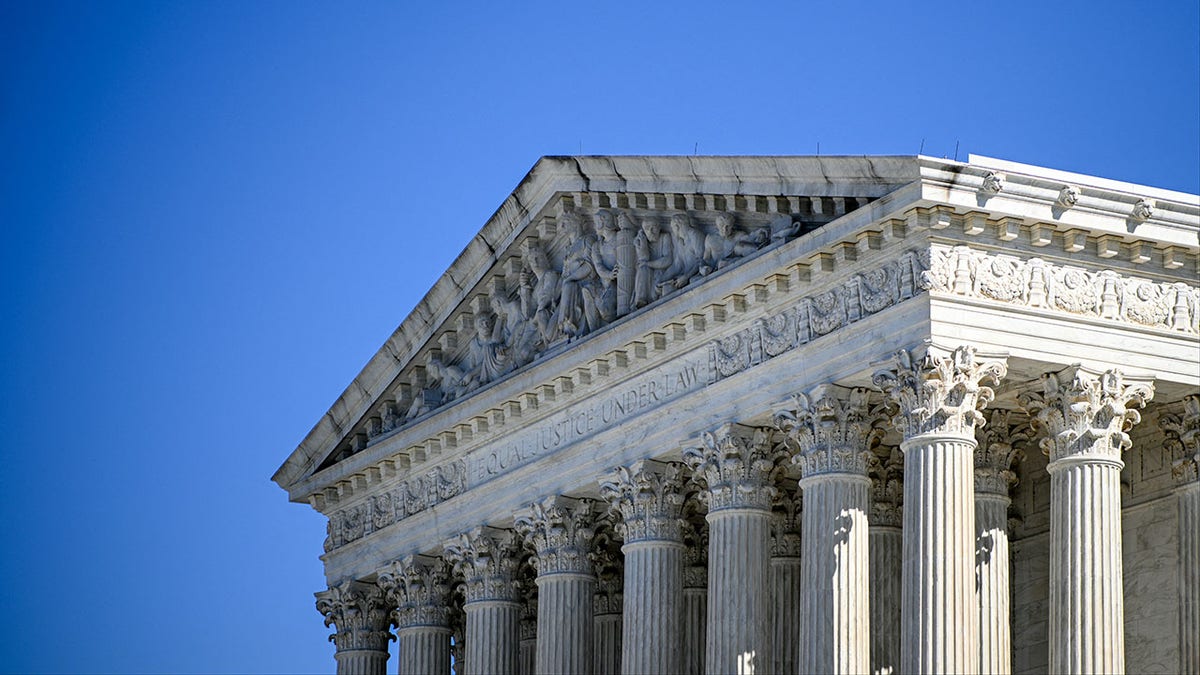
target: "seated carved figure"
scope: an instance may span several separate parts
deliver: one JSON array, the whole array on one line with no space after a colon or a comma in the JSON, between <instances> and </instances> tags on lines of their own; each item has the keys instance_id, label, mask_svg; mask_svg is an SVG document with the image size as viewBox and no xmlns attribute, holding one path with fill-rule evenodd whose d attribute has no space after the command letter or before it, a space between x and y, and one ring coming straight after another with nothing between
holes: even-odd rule
<instances>
[{"instance_id":1,"label":"seated carved figure","mask_svg":"<svg viewBox=\"0 0 1200 675\"><path fill-rule=\"evenodd\" d=\"M593 264L591 254L596 241L596 236L586 231L582 219L576 213L567 213L560 217L560 226L568 242L564 255L560 297L558 307L558 317L562 332L571 338L580 337L599 327L601 322L594 300L599 293L599 279Z\"/></svg>"},{"instance_id":2,"label":"seated carved figure","mask_svg":"<svg viewBox=\"0 0 1200 675\"><path fill-rule=\"evenodd\" d=\"M663 273L663 279L659 284L660 289L671 290L682 288L698 275L703 259L705 235L694 223L688 213L676 213L669 219L673 241L674 258L671 266Z\"/></svg>"},{"instance_id":3,"label":"seated carved figure","mask_svg":"<svg viewBox=\"0 0 1200 675\"><path fill-rule=\"evenodd\" d=\"M707 235L704 246L703 259L699 272L702 276L722 268L734 260L753 252L766 243L766 233L757 229L753 234L736 229L733 213L720 213L716 219L716 232Z\"/></svg>"},{"instance_id":4,"label":"seated carved figure","mask_svg":"<svg viewBox=\"0 0 1200 675\"><path fill-rule=\"evenodd\" d=\"M523 315L535 325L543 349L560 336L556 302L560 296L560 275L551 265L544 251L539 244L530 249L527 268L521 271L519 293Z\"/></svg>"}]
</instances>

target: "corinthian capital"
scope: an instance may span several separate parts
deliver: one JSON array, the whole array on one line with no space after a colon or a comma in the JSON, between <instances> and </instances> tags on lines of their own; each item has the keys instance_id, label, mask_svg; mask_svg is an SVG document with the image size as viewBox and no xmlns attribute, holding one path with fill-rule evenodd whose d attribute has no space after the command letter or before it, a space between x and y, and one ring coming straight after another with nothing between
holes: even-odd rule
<instances>
[{"instance_id":1,"label":"corinthian capital","mask_svg":"<svg viewBox=\"0 0 1200 675\"><path fill-rule=\"evenodd\" d=\"M456 572L463 576L466 602L489 600L516 601L517 597L513 582L519 563L520 548L518 539L512 531L488 527L478 527L445 543L444 547L446 559L453 565Z\"/></svg>"},{"instance_id":2,"label":"corinthian capital","mask_svg":"<svg viewBox=\"0 0 1200 675\"><path fill-rule=\"evenodd\" d=\"M802 512L802 497L798 490L780 489L773 505L771 526L770 553L772 557L801 557Z\"/></svg>"},{"instance_id":3,"label":"corinthian capital","mask_svg":"<svg viewBox=\"0 0 1200 675\"><path fill-rule=\"evenodd\" d=\"M985 422L980 412L994 397L994 391L983 383L996 384L1007 372L1006 364L998 360L979 361L974 346L960 346L949 353L931 346L923 354L900 351L894 356L892 366L876 373L872 381L886 393L894 408L893 423L903 431L906 440L925 434L973 437L974 427Z\"/></svg>"},{"instance_id":4,"label":"corinthian capital","mask_svg":"<svg viewBox=\"0 0 1200 675\"><path fill-rule=\"evenodd\" d=\"M639 541L658 540L680 541L680 514L683 501L682 488L682 466L677 463L663 463L650 460L643 460L626 467L618 467L607 478L600 481L601 495L609 502L610 508L621 515L622 522L617 524L617 533L628 543Z\"/></svg>"},{"instance_id":5,"label":"corinthian capital","mask_svg":"<svg viewBox=\"0 0 1200 675\"><path fill-rule=\"evenodd\" d=\"M1042 376L1042 393L1024 394L1020 400L1032 416L1031 424L1042 437L1038 445L1049 455L1051 463L1067 458L1105 459L1119 463L1122 451L1132 445L1127 431L1142 418L1138 412L1153 395L1153 386L1151 382L1129 381L1116 369L1098 373L1075 366L1058 373L1048 373Z\"/></svg>"},{"instance_id":6,"label":"corinthian capital","mask_svg":"<svg viewBox=\"0 0 1200 675\"><path fill-rule=\"evenodd\" d=\"M395 639L389 630L391 623L391 607L382 590L376 585L352 580L330 587L327 591L316 593L316 608L323 615L326 626L335 626L337 632L329 636L339 652L353 650L387 651L387 641Z\"/></svg>"},{"instance_id":7,"label":"corinthian capital","mask_svg":"<svg viewBox=\"0 0 1200 675\"><path fill-rule=\"evenodd\" d=\"M395 623L399 629L417 626L448 626L450 599L449 567L442 559L423 555L411 555L391 563L378 574L378 584L395 610Z\"/></svg>"},{"instance_id":8,"label":"corinthian capital","mask_svg":"<svg viewBox=\"0 0 1200 675\"><path fill-rule=\"evenodd\" d=\"M891 447L889 456L885 459L873 457L870 473L872 481L872 506L869 521L873 526L902 527L903 475L904 457L899 448Z\"/></svg>"},{"instance_id":9,"label":"corinthian capital","mask_svg":"<svg viewBox=\"0 0 1200 675\"><path fill-rule=\"evenodd\" d=\"M1183 399L1183 414L1167 414L1160 418L1159 425L1167 438L1167 448L1174 458L1173 473L1177 481L1182 485L1200 480L1200 395L1189 395Z\"/></svg>"},{"instance_id":10,"label":"corinthian capital","mask_svg":"<svg viewBox=\"0 0 1200 675\"><path fill-rule=\"evenodd\" d=\"M975 489L977 493L991 494L1007 497L1010 489L1018 483L1017 475L1012 469L1013 463L1024 458L1024 453L1014 446L1020 442L1029 441L1029 437L1011 417L1011 411L999 409L991 412L987 426L976 429L977 446L974 457Z\"/></svg>"},{"instance_id":11,"label":"corinthian capital","mask_svg":"<svg viewBox=\"0 0 1200 675\"><path fill-rule=\"evenodd\" d=\"M515 528L535 550L538 576L559 573L593 574L589 554L594 534L595 504L593 500L555 496L533 504L515 515Z\"/></svg>"},{"instance_id":12,"label":"corinthian capital","mask_svg":"<svg viewBox=\"0 0 1200 675\"><path fill-rule=\"evenodd\" d=\"M709 512L731 508L747 508L770 510L776 491L770 481L776 462L787 452L782 445L777 446L771 442L769 430L728 423L712 433L707 432L702 435L703 446L684 449L683 458L693 473L693 479L704 488L698 496L707 502Z\"/></svg>"},{"instance_id":13,"label":"corinthian capital","mask_svg":"<svg viewBox=\"0 0 1200 675\"><path fill-rule=\"evenodd\" d=\"M792 462L800 467L802 479L823 474L848 473L863 476L867 475L871 445L879 436L874 423L881 418L870 409L867 389L846 389L832 385L821 385L807 394L793 395L794 409L778 413L775 418L777 425L800 452L792 457Z\"/></svg>"}]
</instances>

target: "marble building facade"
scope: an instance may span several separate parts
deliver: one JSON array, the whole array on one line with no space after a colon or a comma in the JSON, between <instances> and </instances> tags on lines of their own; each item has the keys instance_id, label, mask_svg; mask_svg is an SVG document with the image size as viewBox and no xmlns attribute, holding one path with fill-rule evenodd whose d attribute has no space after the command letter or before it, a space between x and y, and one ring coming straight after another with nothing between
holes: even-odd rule
<instances>
[{"instance_id":1,"label":"marble building facade","mask_svg":"<svg viewBox=\"0 0 1200 675\"><path fill-rule=\"evenodd\" d=\"M329 586L316 593L316 607L331 630L338 673L384 673L391 648L399 651L400 673L1111 673L1200 671L1200 198L1187 194L974 156L964 163L923 157L549 157L541 159L273 477L293 499L329 517L323 559Z\"/></svg>"}]
</instances>

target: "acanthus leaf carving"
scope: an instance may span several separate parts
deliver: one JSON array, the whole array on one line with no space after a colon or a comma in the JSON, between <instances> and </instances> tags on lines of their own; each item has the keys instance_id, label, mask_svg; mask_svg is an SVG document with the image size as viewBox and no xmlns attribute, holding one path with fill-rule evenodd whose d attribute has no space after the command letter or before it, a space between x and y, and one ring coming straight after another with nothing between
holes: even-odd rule
<instances>
[{"instance_id":1,"label":"acanthus leaf carving","mask_svg":"<svg viewBox=\"0 0 1200 675\"><path fill-rule=\"evenodd\" d=\"M902 509L903 501L903 478L904 456L899 447L890 447L886 459L874 454L871 461L870 475L872 482L872 502L869 521L872 526L892 527L899 528L903 525Z\"/></svg>"},{"instance_id":2,"label":"acanthus leaf carving","mask_svg":"<svg viewBox=\"0 0 1200 675\"><path fill-rule=\"evenodd\" d=\"M396 638L390 631L391 617L390 605L382 590L377 585L353 580L349 580L316 594L316 608L323 615L326 626L335 626L336 632L329 637L339 652L357 650L387 651L388 642Z\"/></svg>"},{"instance_id":3,"label":"acanthus leaf carving","mask_svg":"<svg viewBox=\"0 0 1200 675\"><path fill-rule=\"evenodd\" d=\"M1173 458L1172 473L1179 484L1186 485L1200 481L1200 395L1192 394L1183 399L1183 411L1179 414L1170 413L1162 416L1159 421L1159 426L1166 436L1167 441L1166 445Z\"/></svg>"},{"instance_id":4,"label":"acanthus leaf carving","mask_svg":"<svg viewBox=\"0 0 1200 675\"><path fill-rule=\"evenodd\" d=\"M520 560L520 543L514 531L488 527L477 527L446 542L444 548L446 560L452 564L455 572L464 579L463 591L467 602L488 601L517 602L518 597L514 583Z\"/></svg>"},{"instance_id":5,"label":"acanthus leaf carving","mask_svg":"<svg viewBox=\"0 0 1200 675\"><path fill-rule=\"evenodd\" d=\"M532 504L515 515L514 527L535 552L535 563L539 576L561 573L593 574L590 556L593 536L595 532L595 520L597 509L592 499L575 499L559 496L555 496Z\"/></svg>"},{"instance_id":6,"label":"acanthus leaf carving","mask_svg":"<svg viewBox=\"0 0 1200 675\"><path fill-rule=\"evenodd\" d=\"M892 404L894 425L903 430L905 440L927 434L960 436L973 439L975 427L983 425L986 421L980 412L994 397L993 389L983 383L997 384L1007 372L1007 365L1001 360L978 360L974 346L961 346L948 353L931 345L915 354L902 350L895 355L891 367L876 372L873 378L875 385L883 389Z\"/></svg>"},{"instance_id":7,"label":"acanthus leaf carving","mask_svg":"<svg viewBox=\"0 0 1200 675\"><path fill-rule=\"evenodd\" d=\"M622 518L617 525L617 534L628 543L641 541L660 540L677 542L681 540L681 508L683 501L682 465L675 463L665 463L648 460L641 460L630 465L618 467L606 478L600 481L600 491L603 498L608 501L610 508Z\"/></svg>"},{"instance_id":8,"label":"acanthus leaf carving","mask_svg":"<svg viewBox=\"0 0 1200 675\"><path fill-rule=\"evenodd\" d=\"M410 555L391 563L378 573L377 582L394 608L394 622L398 629L420 626L449 627L451 585L449 567L442 559L423 555Z\"/></svg>"},{"instance_id":9,"label":"acanthus leaf carving","mask_svg":"<svg viewBox=\"0 0 1200 675\"><path fill-rule=\"evenodd\" d=\"M709 512L733 508L750 508L769 511L777 489L771 483L771 477L776 465L786 454L784 445L773 443L769 429L727 423L715 431L701 434L702 446L686 448L683 453L683 459L693 474L692 479L703 488L699 494L700 499L706 502Z\"/></svg>"},{"instance_id":10,"label":"acanthus leaf carving","mask_svg":"<svg viewBox=\"0 0 1200 675\"><path fill-rule=\"evenodd\" d=\"M870 406L869 393L865 388L846 389L832 385L821 385L806 393L794 394L792 409L779 412L775 417L775 423L796 451L791 461L801 468L801 486L805 479L824 474L842 473L866 476L871 458L871 447L882 434L878 424L885 419L880 408Z\"/></svg>"},{"instance_id":11,"label":"acanthus leaf carving","mask_svg":"<svg viewBox=\"0 0 1200 675\"><path fill-rule=\"evenodd\" d=\"M1029 433L1013 419L1011 411L1002 409L991 411L987 425L976 429L977 446L974 455L975 490L977 494L987 494L1008 497L1010 489L1016 485L1018 481L1016 472L1012 468L1014 463L1024 458L1024 452L1018 446L1030 440Z\"/></svg>"}]
</instances>

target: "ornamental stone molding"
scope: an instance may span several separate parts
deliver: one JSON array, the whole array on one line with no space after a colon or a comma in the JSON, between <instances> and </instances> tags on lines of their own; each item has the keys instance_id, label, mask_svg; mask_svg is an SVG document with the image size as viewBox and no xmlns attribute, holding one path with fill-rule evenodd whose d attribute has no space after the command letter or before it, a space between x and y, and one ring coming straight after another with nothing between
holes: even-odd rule
<instances>
[{"instance_id":1,"label":"ornamental stone molding","mask_svg":"<svg viewBox=\"0 0 1200 675\"><path fill-rule=\"evenodd\" d=\"M872 483L872 497L869 521L872 526L901 528L903 524L903 478L904 456L899 447L890 447L886 459L875 455L872 460L870 472Z\"/></svg>"},{"instance_id":2,"label":"ornamental stone molding","mask_svg":"<svg viewBox=\"0 0 1200 675\"><path fill-rule=\"evenodd\" d=\"M994 391L985 382L996 384L1007 374L1007 367L1002 360L978 360L975 347L962 345L949 352L931 345L915 353L902 350L894 355L892 368L877 371L873 378L874 383L885 391L893 407L892 423L903 431L906 440L925 435L973 437L975 427L987 422L979 411L994 399Z\"/></svg>"},{"instance_id":3,"label":"ornamental stone molding","mask_svg":"<svg viewBox=\"0 0 1200 675\"><path fill-rule=\"evenodd\" d=\"M1051 465L1066 459L1093 459L1120 462L1123 451L1133 445L1127 431L1142 419L1136 408L1141 408L1153 397L1154 389L1152 382L1126 378L1119 370L1113 369L1100 373L1075 366L1057 373L1048 373L1042 376L1042 393L1030 392L1021 397L1022 404L1030 414L1032 427L1040 434L1039 446L1049 456Z\"/></svg>"},{"instance_id":4,"label":"ornamental stone molding","mask_svg":"<svg viewBox=\"0 0 1200 675\"><path fill-rule=\"evenodd\" d=\"M337 631L328 638L335 644L338 652L359 650L387 652L388 642L395 639L390 630L392 615L390 605L383 591L376 585L352 580L330 587L327 591L316 593L316 607L324 618L326 627L335 626Z\"/></svg>"},{"instance_id":5,"label":"ornamental stone molding","mask_svg":"<svg viewBox=\"0 0 1200 675\"><path fill-rule=\"evenodd\" d=\"M706 432L701 436L702 446L684 449L683 458L693 474L693 480L702 487L699 497L706 505L710 514L719 510L745 508L769 511L777 490L771 483L771 477L776 465L787 453L783 445L772 443L770 429L732 424L723 425L714 432Z\"/></svg>"},{"instance_id":6,"label":"ornamental stone molding","mask_svg":"<svg viewBox=\"0 0 1200 675\"><path fill-rule=\"evenodd\" d=\"M1200 480L1200 415L1200 395L1189 395L1183 399L1183 409L1181 414L1167 414L1160 417L1159 424L1167 439L1167 449L1174 458L1172 472L1179 484L1184 485Z\"/></svg>"},{"instance_id":7,"label":"ornamental stone molding","mask_svg":"<svg viewBox=\"0 0 1200 675\"><path fill-rule=\"evenodd\" d=\"M452 539L444 544L446 559L451 562L456 573L464 578L463 592L467 603L492 600L513 601L517 599L514 583L520 560L520 543L515 533L509 530L486 527L477 527Z\"/></svg>"},{"instance_id":8,"label":"ornamental stone molding","mask_svg":"<svg viewBox=\"0 0 1200 675\"><path fill-rule=\"evenodd\" d=\"M324 548L327 553L436 505L462 493L466 488L465 463L460 460L433 468L402 483L396 488L375 496L357 505L337 511L330 515Z\"/></svg>"},{"instance_id":9,"label":"ornamental stone molding","mask_svg":"<svg viewBox=\"0 0 1200 675\"><path fill-rule=\"evenodd\" d=\"M673 462L664 463L651 460L641 460L628 466L617 467L609 476L600 482L600 493L620 519L616 526L618 536L627 543L654 540L681 541L681 509L683 501L683 465Z\"/></svg>"},{"instance_id":10,"label":"ornamental stone molding","mask_svg":"<svg viewBox=\"0 0 1200 675\"><path fill-rule=\"evenodd\" d=\"M784 432L789 443L799 451L792 458L792 462L799 467L803 478L839 473L866 476L871 459L871 446L882 434L875 424L884 420L878 409L873 410L869 402L869 392L864 388L845 389L832 385L820 385L807 394L801 393L793 395L794 409L778 413L775 417L776 425Z\"/></svg>"},{"instance_id":11,"label":"ornamental stone molding","mask_svg":"<svg viewBox=\"0 0 1200 675\"><path fill-rule=\"evenodd\" d=\"M962 245L950 247L933 247L930 251L929 268L921 277L930 292L972 297L998 302L1194 334L1200 331L1200 287L1182 282L1163 282L1110 270L1095 271L1079 266L1051 263L1039 257L1023 258L1008 254L985 252ZM1103 252L1108 244L1097 243Z\"/></svg>"},{"instance_id":12,"label":"ornamental stone molding","mask_svg":"<svg viewBox=\"0 0 1200 675\"><path fill-rule=\"evenodd\" d=\"M595 530L595 520L598 510L593 500L555 496L533 504L515 515L515 528L535 552L535 561L538 577L566 573L592 575L593 569L589 555Z\"/></svg>"},{"instance_id":13,"label":"ornamental stone molding","mask_svg":"<svg viewBox=\"0 0 1200 675\"><path fill-rule=\"evenodd\" d=\"M1009 490L1018 483L1017 475L1013 468L1014 463L1024 458L1024 452L1014 446L1029 440L1029 436L1014 419L1011 411L998 409L990 412L987 426L976 429L976 439L978 444L975 451L975 489L977 493L992 494L1008 498Z\"/></svg>"},{"instance_id":14,"label":"ornamental stone molding","mask_svg":"<svg viewBox=\"0 0 1200 675\"><path fill-rule=\"evenodd\" d=\"M445 627L449 626L450 600L450 568L442 559L423 555L411 555L390 564L378 573L377 583L394 609L394 622L398 629L420 626L432 626Z\"/></svg>"}]
</instances>

